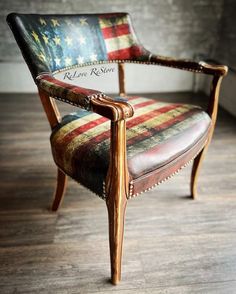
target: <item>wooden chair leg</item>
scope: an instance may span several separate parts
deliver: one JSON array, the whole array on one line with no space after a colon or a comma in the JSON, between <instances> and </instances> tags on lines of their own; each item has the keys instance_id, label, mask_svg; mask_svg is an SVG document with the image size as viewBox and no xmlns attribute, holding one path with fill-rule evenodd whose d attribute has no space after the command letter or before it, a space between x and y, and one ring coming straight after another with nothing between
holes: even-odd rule
<instances>
[{"instance_id":1,"label":"wooden chair leg","mask_svg":"<svg viewBox=\"0 0 236 294\"><path fill-rule=\"evenodd\" d=\"M208 140L205 146L195 159L193 163L191 178L191 195L194 200L197 196L197 182L201 165L207 150L212 138L215 126L216 119L217 115L218 106L219 92L222 79L223 79L223 75L214 75L212 82L211 87L210 99L207 111L212 120L212 124L210 133L208 137ZM224 75L227 73L227 68L226 71Z\"/></svg>"},{"instance_id":2,"label":"wooden chair leg","mask_svg":"<svg viewBox=\"0 0 236 294\"><path fill-rule=\"evenodd\" d=\"M108 214L109 224L109 237L110 251L111 273L111 281L114 285L118 284L121 279L121 268L122 254L122 250L124 230L124 223L126 206L127 202L126 197L122 197L121 199L125 199L125 201L115 201L115 199L110 199L107 203Z\"/></svg>"},{"instance_id":3,"label":"wooden chair leg","mask_svg":"<svg viewBox=\"0 0 236 294\"><path fill-rule=\"evenodd\" d=\"M106 202L108 211L109 227L110 258L111 266L111 281L114 285L118 284L121 279L121 270L122 250L124 230L124 225L125 211L127 203L127 197L129 189L128 184L128 174L126 154L126 124L125 120L119 120L121 121L111 122L111 136L110 159L109 167L105 185L106 191Z\"/></svg>"},{"instance_id":4,"label":"wooden chair leg","mask_svg":"<svg viewBox=\"0 0 236 294\"><path fill-rule=\"evenodd\" d=\"M55 191L54 200L52 206L52 211L57 211L62 201L66 187L67 181L67 177L64 172L62 172L58 167L57 176L57 186Z\"/></svg>"},{"instance_id":5,"label":"wooden chair leg","mask_svg":"<svg viewBox=\"0 0 236 294\"><path fill-rule=\"evenodd\" d=\"M194 160L193 163L191 177L191 185L190 183L191 195L192 199L196 199L197 197L197 183L199 175L200 170L206 153L210 142L211 140L211 136L208 142L204 148L202 150L197 156Z\"/></svg>"}]
</instances>

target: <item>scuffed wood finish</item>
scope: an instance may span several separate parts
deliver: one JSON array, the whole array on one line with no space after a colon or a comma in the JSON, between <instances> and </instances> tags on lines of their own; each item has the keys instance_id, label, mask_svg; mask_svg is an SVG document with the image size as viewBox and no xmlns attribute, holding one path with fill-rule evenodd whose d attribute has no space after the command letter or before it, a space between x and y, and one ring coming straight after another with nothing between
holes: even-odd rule
<instances>
[{"instance_id":1,"label":"scuffed wood finish","mask_svg":"<svg viewBox=\"0 0 236 294\"><path fill-rule=\"evenodd\" d=\"M116 285L121 279L121 271L122 249L124 229L124 223L125 211L127 202L128 188L128 174L126 152L126 126L125 119L117 122L111 122L111 138L110 161L109 169L106 181L106 192L107 196L106 201L108 211L109 229L110 256L111 268L111 279L112 283Z\"/></svg>"},{"instance_id":2,"label":"scuffed wood finish","mask_svg":"<svg viewBox=\"0 0 236 294\"><path fill-rule=\"evenodd\" d=\"M126 96L125 83L125 64L123 63L118 63L118 68L119 84L119 95L122 97Z\"/></svg>"},{"instance_id":3,"label":"scuffed wood finish","mask_svg":"<svg viewBox=\"0 0 236 294\"><path fill-rule=\"evenodd\" d=\"M108 118L112 121L117 121L125 119L133 116L134 114L134 110L132 106L132 105L125 101L118 101L111 98L105 95L102 96L91 98L91 103L92 111L93 111L103 116Z\"/></svg>"},{"instance_id":4,"label":"scuffed wood finish","mask_svg":"<svg viewBox=\"0 0 236 294\"><path fill-rule=\"evenodd\" d=\"M52 207L52 211L57 211L60 206L63 199L66 188L67 182L67 177L65 173L58 168L57 173L57 184L55 192L54 199Z\"/></svg>"},{"instance_id":5,"label":"scuffed wood finish","mask_svg":"<svg viewBox=\"0 0 236 294\"><path fill-rule=\"evenodd\" d=\"M220 87L223 77L223 76L214 75L212 82L211 87L210 97L207 111L212 120L211 130L210 130L206 144L203 149L194 160L192 168L191 179L190 187L191 191L191 195L193 199L196 199L197 195L197 182L200 170L203 160L208 148L212 138L214 132L217 115L218 109L218 103L219 97Z\"/></svg>"},{"instance_id":6,"label":"scuffed wood finish","mask_svg":"<svg viewBox=\"0 0 236 294\"><path fill-rule=\"evenodd\" d=\"M49 94L39 88L38 90L41 101L45 112L51 128L53 128L60 122L61 118L58 108L54 99L49 96Z\"/></svg>"}]
</instances>

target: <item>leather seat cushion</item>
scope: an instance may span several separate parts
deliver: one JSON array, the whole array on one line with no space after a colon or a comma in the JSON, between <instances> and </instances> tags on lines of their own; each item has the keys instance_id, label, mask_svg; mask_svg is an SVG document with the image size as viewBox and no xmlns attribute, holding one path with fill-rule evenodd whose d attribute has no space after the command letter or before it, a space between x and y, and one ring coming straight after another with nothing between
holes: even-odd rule
<instances>
[{"instance_id":1,"label":"leather seat cushion","mask_svg":"<svg viewBox=\"0 0 236 294\"><path fill-rule=\"evenodd\" d=\"M153 171L166 165L175 160L196 145L207 133L211 124L211 120L207 113L197 106L186 104L169 103L136 96L128 99L135 109L135 113L133 117L127 120L127 149L128 167L131 179L136 180L141 177L146 176ZM54 129L51 135L51 143L53 156L56 163L64 172L86 187L103 198L103 183L107 173L109 162L110 134L110 121L100 115L82 110L80 111L64 116L61 123Z\"/></svg>"}]
</instances>

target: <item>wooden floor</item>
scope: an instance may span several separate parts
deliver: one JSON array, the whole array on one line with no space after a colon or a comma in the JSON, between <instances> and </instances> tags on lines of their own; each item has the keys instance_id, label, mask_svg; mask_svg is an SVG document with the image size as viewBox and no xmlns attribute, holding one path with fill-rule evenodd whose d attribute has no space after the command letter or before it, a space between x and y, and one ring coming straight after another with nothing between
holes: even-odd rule
<instances>
[{"instance_id":1,"label":"wooden floor","mask_svg":"<svg viewBox=\"0 0 236 294\"><path fill-rule=\"evenodd\" d=\"M236 120L221 109L214 138L206 158L200 178L199 191L199 199L195 201L189 199L189 183L190 167L156 189L128 202L126 219L122 282L116 287L110 284L108 278L110 274L109 264L107 211L104 202L71 180L62 207L58 213L53 213L48 210L53 192L55 182L56 172L51 156L49 142L49 129L38 98L34 95L0 95L0 114L1 137L0 156L1 171L0 198L0 293L108 293L113 292L117 294L164 293L236 293ZM176 96L190 102L188 93ZM174 95L168 95L171 100Z\"/></svg>"}]
</instances>

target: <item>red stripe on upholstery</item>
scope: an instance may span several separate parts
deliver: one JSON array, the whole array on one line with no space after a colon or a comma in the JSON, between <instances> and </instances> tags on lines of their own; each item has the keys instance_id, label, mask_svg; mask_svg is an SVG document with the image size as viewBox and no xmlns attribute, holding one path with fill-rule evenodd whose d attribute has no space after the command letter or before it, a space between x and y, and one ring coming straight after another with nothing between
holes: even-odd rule
<instances>
[{"instance_id":1,"label":"red stripe on upholstery","mask_svg":"<svg viewBox=\"0 0 236 294\"><path fill-rule=\"evenodd\" d=\"M138 46L135 45L127 48L114 51L106 53L108 54L108 58L109 60L118 59L128 59L134 57L138 57L142 55L143 54L142 49Z\"/></svg>"},{"instance_id":2,"label":"red stripe on upholstery","mask_svg":"<svg viewBox=\"0 0 236 294\"><path fill-rule=\"evenodd\" d=\"M176 108L180 106L182 104L175 104L171 105L165 106L164 107L157 109L155 109L143 115L141 115L137 117L135 117L127 122L127 128L130 128L140 124L152 118L157 116L157 114L165 113Z\"/></svg>"},{"instance_id":3,"label":"red stripe on upholstery","mask_svg":"<svg viewBox=\"0 0 236 294\"><path fill-rule=\"evenodd\" d=\"M174 124L182 121L188 117L194 112L197 110L189 110L189 111L182 114L167 121L157 126L152 128L152 130L161 131L164 129L166 129L170 126L173 126ZM127 145L132 145L138 142L143 140L148 137L153 136L153 134L151 131L147 131L140 134L132 138L127 140Z\"/></svg>"},{"instance_id":4,"label":"red stripe on upholstery","mask_svg":"<svg viewBox=\"0 0 236 294\"><path fill-rule=\"evenodd\" d=\"M83 133L93 128L102 123L103 123L108 120L108 119L104 117L101 117L97 119L89 122L73 130L65 136L63 138L62 142L65 143L71 140L78 135Z\"/></svg>"},{"instance_id":5,"label":"red stripe on upholstery","mask_svg":"<svg viewBox=\"0 0 236 294\"><path fill-rule=\"evenodd\" d=\"M131 101L138 98L143 98L139 96L129 96L127 100L130 101ZM125 96L124 98L126 98ZM145 99L146 99L146 98L145 97Z\"/></svg>"},{"instance_id":6,"label":"red stripe on upholstery","mask_svg":"<svg viewBox=\"0 0 236 294\"><path fill-rule=\"evenodd\" d=\"M148 151L146 150L141 153L144 153L151 156L156 154L157 150L161 150L159 151L162 152L164 151L161 149L165 149L168 147L169 150L173 149L173 142L171 141L175 141L177 146L177 142L179 142L179 144L183 144L186 145L186 144L183 140L181 136L181 138L173 136L169 139L164 141L164 144L159 143L157 146L150 148ZM202 133L202 128L205 127L205 121L198 121L198 122L188 128L184 130L182 130L182 134L188 134L186 137L190 139L194 135L195 138L197 133L203 134ZM173 152L176 153L176 150ZM197 136L196 141L198 138ZM183 148L180 149L183 150ZM175 148L177 147L176 145Z\"/></svg>"},{"instance_id":7,"label":"red stripe on upholstery","mask_svg":"<svg viewBox=\"0 0 236 294\"><path fill-rule=\"evenodd\" d=\"M178 105L176 104L174 105L169 105L165 107L151 111L144 115L141 115L127 122L127 128L130 128L137 125L142 123L151 118L155 117L157 114L158 113L164 113L168 111L178 107ZM95 136L89 140L76 150L80 150L80 149L85 147L86 148L91 147L91 144L98 143L99 143L103 140L105 140L109 138L110 136L110 130L108 130L96 136ZM75 130L74 134L73 138L74 137L77 135ZM138 136L138 137L142 135L143 134L139 135Z\"/></svg>"},{"instance_id":8,"label":"red stripe on upholstery","mask_svg":"<svg viewBox=\"0 0 236 294\"><path fill-rule=\"evenodd\" d=\"M99 117L101 118L96 119L85 124L77 128L76 128L63 137L63 138L61 141L62 145L63 145L78 135L83 133L93 128L106 121L108 121L108 119L104 117ZM155 101L151 100L136 104L135 107L136 109L155 103ZM136 99L140 97L135 97Z\"/></svg>"},{"instance_id":9,"label":"red stripe on upholstery","mask_svg":"<svg viewBox=\"0 0 236 294\"><path fill-rule=\"evenodd\" d=\"M102 117L92 121L91 121L82 126L75 129L69 133L65 136L62 138L60 146L63 148L61 149L65 148L65 145L78 135L83 133L91 129L108 120L108 119ZM141 123L145 122L144 121L154 117L158 114L156 113L161 113L166 112L179 106L180 105L174 104L176 105L170 105L163 107L162 108L153 110L144 115L141 115L127 122L127 128L129 128ZM90 144L92 140L96 140L96 142L101 142L96 139L98 137L103 139L107 139L109 137L103 137L104 133L110 134L106 132L104 132L97 136L93 137L84 144ZM151 104L155 103L155 101L151 100L146 102L145 102L138 104L137 105L137 109L138 108Z\"/></svg>"},{"instance_id":10,"label":"red stripe on upholstery","mask_svg":"<svg viewBox=\"0 0 236 294\"><path fill-rule=\"evenodd\" d=\"M110 27L102 28L102 32L103 36L105 39L114 38L118 37L118 36L130 34L130 29L128 24L120 24L122 25L118 25Z\"/></svg>"},{"instance_id":11,"label":"red stripe on upholstery","mask_svg":"<svg viewBox=\"0 0 236 294\"><path fill-rule=\"evenodd\" d=\"M141 176L146 173L147 173L153 170L152 168L150 171L150 167L159 168L165 164L178 157L182 153L187 151L185 148L187 142L183 139L188 137L188 141L190 145L189 147L193 146L200 139L204 133L204 129L206 128L206 122L203 120L199 121L187 129L183 130L180 136L174 136L167 140L162 144L158 143L155 147L148 149L150 150L145 150L137 154L132 157L129 157L128 162L130 173L134 179ZM137 162L142 162L141 170ZM143 159L140 161L141 157ZM155 155L159 154L159 156Z\"/></svg>"},{"instance_id":12,"label":"red stripe on upholstery","mask_svg":"<svg viewBox=\"0 0 236 294\"><path fill-rule=\"evenodd\" d=\"M85 143L81 146L77 148L76 152L73 156L72 160L72 164L78 160L82 160L85 155L86 157L86 153L88 149L91 151L92 148L101 142L109 138L110 136L110 130L108 130L92 138ZM129 128L147 120L151 118L149 117L151 116L155 117L158 111L160 113L164 112L163 113L167 112L167 111L175 108L179 106L176 103L175 105L171 105L149 112L150 115L142 115L138 117L127 122L127 128ZM145 139L148 133L149 132L145 132L140 134L139 133L136 137L136 142L134 139L134 143L135 143L141 139ZM157 130L159 130L165 129L165 127L172 124L168 122L156 127ZM127 145L128 145L132 144L132 139L127 141ZM173 122L178 121L177 118L169 120ZM179 114L179 118L181 115L182 119L184 116ZM76 167L73 166L73 170L75 169L76 171ZM77 160L74 159L76 158Z\"/></svg>"},{"instance_id":13,"label":"red stripe on upholstery","mask_svg":"<svg viewBox=\"0 0 236 294\"><path fill-rule=\"evenodd\" d=\"M76 128L63 137L62 141L61 139L62 144L64 144L69 141L73 139L74 137L87 131L93 128L106 121L108 121L108 119L104 117L100 117L81 126L77 128ZM136 109L149 105L153 104L157 101L152 100L148 100L148 101L143 102L136 105L135 106ZM137 97L133 97L132 96L133 100L140 98L138 96Z\"/></svg>"},{"instance_id":14,"label":"red stripe on upholstery","mask_svg":"<svg viewBox=\"0 0 236 294\"><path fill-rule=\"evenodd\" d=\"M140 103L133 106L135 110L146 106L151 105L156 103L156 101L152 100L147 100L149 101L145 101Z\"/></svg>"},{"instance_id":15,"label":"red stripe on upholstery","mask_svg":"<svg viewBox=\"0 0 236 294\"><path fill-rule=\"evenodd\" d=\"M131 58L132 54L131 55L130 47L129 47L125 49L116 50L118 51L108 52L108 58L109 60L116 59L127 59Z\"/></svg>"},{"instance_id":16,"label":"red stripe on upholstery","mask_svg":"<svg viewBox=\"0 0 236 294\"><path fill-rule=\"evenodd\" d=\"M157 109L151 111L146 114L138 116L139 117L134 118L127 122L127 128L130 128L140 124L151 118L155 117L157 114L158 113L164 113L168 111L178 107L180 105L174 104L176 105L170 105ZM84 144L88 144L90 145L92 141L96 142L97 143L101 142L101 141L109 138L110 134L110 130L105 132L104 132L92 138ZM108 134L108 138L107 136Z\"/></svg>"}]
</instances>

